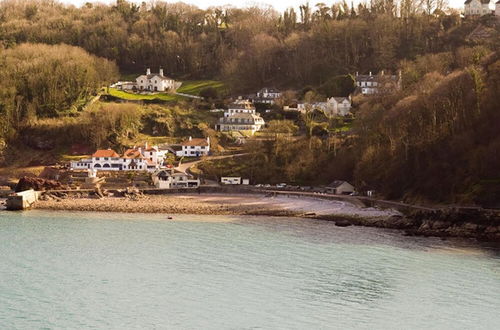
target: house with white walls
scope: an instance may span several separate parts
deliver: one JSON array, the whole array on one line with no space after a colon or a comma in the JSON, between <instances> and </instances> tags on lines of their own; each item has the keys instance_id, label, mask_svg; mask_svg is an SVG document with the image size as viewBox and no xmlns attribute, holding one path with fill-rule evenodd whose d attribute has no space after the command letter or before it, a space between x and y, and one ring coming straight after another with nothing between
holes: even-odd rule
<instances>
[{"instance_id":1,"label":"house with white walls","mask_svg":"<svg viewBox=\"0 0 500 330\"><path fill-rule=\"evenodd\" d=\"M225 111L224 112L224 117L228 117L235 114L245 113L250 114L256 114L256 109L253 104L253 103L246 99L239 99L229 105L227 110Z\"/></svg>"},{"instance_id":2,"label":"house with white walls","mask_svg":"<svg viewBox=\"0 0 500 330\"><path fill-rule=\"evenodd\" d=\"M355 187L346 181L340 180L335 180L326 187L326 192L339 195L346 195L351 194L355 192Z\"/></svg>"},{"instance_id":3,"label":"house with white walls","mask_svg":"<svg viewBox=\"0 0 500 330\"><path fill-rule=\"evenodd\" d=\"M205 156L209 154L210 150L210 137L204 138L192 138L191 136L187 140L180 143L182 149L176 152L176 156L181 157L196 157Z\"/></svg>"},{"instance_id":4,"label":"house with white walls","mask_svg":"<svg viewBox=\"0 0 500 330\"><path fill-rule=\"evenodd\" d=\"M329 105L327 108L330 112L329 115L334 116L345 116L350 113L351 107L351 100L350 96L348 97L332 97L328 99L326 103Z\"/></svg>"},{"instance_id":5,"label":"house with white walls","mask_svg":"<svg viewBox=\"0 0 500 330\"><path fill-rule=\"evenodd\" d=\"M229 105L228 109L224 112L224 116L220 118L218 123L216 125L216 130L229 132L234 131L249 131L253 135L255 132L260 130L265 124L264 119L257 113L255 108L251 102L247 100L241 100L241 99Z\"/></svg>"},{"instance_id":6,"label":"house with white walls","mask_svg":"<svg viewBox=\"0 0 500 330\"><path fill-rule=\"evenodd\" d=\"M322 111L328 116L345 116L350 113L351 107L351 100L350 96L348 97L332 97L327 99L326 102L302 103L297 104L297 111L304 113L308 111L317 110Z\"/></svg>"},{"instance_id":7,"label":"house with white walls","mask_svg":"<svg viewBox=\"0 0 500 330\"><path fill-rule=\"evenodd\" d=\"M355 79L356 85L357 87L356 92L365 95L382 94L389 93L401 89L402 78L401 77L401 71L398 72L398 75L394 75L386 74L383 69L382 71L375 75L370 71L368 75L361 75L356 72Z\"/></svg>"},{"instance_id":8,"label":"house with white walls","mask_svg":"<svg viewBox=\"0 0 500 330\"><path fill-rule=\"evenodd\" d=\"M146 90L147 91L163 92L171 90L175 90L177 85L175 80L164 75L163 69L161 67L158 73L151 73L151 70L148 68L145 75L141 75L136 78L136 89L140 91Z\"/></svg>"},{"instance_id":9,"label":"house with white walls","mask_svg":"<svg viewBox=\"0 0 500 330\"><path fill-rule=\"evenodd\" d=\"M263 88L257 92L255 97L253 97L253 102L257 103L274 104L276 100L282 96L282 94L278 89L265 87L266 88Z\"/></svg>"},{"instance_id":10,"label":"house with white walls","mask_svg":"<svg viewBox=\"0 0 500 330\"><path fill-rule=\"evenodd\" d=\"M187 188L197 188L200 184L200 180L195 178L188 174L171 169L163 169L157 171L152 174L152 180L155 187L159 189L164 189Z\"/></svg>"},{"instance_id":11,"label":"house with white walls","mask_svg":"<svg viewBox=\"0 0 500 330\"><path fill-rule=\"evenodd\" d=\"M490 8L490 0L466 0L464 3L464 13L465 17L483 16L485 15L492 14L493 12Z\"/></svg>"},{"instance_id":12,"label":"house with white walls","mask_svg":"<svg viewBox=\"0 0 500 330\"><path fill-rule=\"evenodd\" d=\"M151 172L161 168L168 152L168 150L163 150L155 146L150 147L146 144L143 146L135 146L126 150L121 156L112 149L105 149L97 150L90 158L82 159L70 162L70 168L73 170L85 170L108 171L147 171Z\"/></svg>"},{"instance_id":13,"label":"house with white walls","mask_svg":"<svg viewBox=\"0 0 500 330\"><path fill-rule=\"evenodd\" d=\"M181 86L182 82L178 82L171 78L164 75L164 72L162 68L160 68L158 73L151 73L150 67L148 68L145 75L141 75L136 78L135 81L120 81L109 86L111 87L129 91L148 92L163 92L174 91Z\"/></svg>"}]
</instances>

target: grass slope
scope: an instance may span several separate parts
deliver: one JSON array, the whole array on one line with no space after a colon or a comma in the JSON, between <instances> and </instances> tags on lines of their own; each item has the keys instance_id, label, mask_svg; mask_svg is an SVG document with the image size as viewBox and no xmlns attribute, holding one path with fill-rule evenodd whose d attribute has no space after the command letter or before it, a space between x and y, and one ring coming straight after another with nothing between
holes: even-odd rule
<instances>
[{"instance_id":1,"label":"grass slope","mask_svg":"<svg viewBox=\"0 0 500 330\"><path fill-rule=\"evenodd\" d=\"M174 101L178 100L183 97L176 95L164 93L160 93L152 95L148 95L131 93L114 88L109 88L108 94L115 97L122 99L129 100L154 100L156 99L164 101Z\"/></svg>"},{"instance_id":2,"label":"grass slope","mask_svg":"<svg viewBox=\"0 0 500 330\"><path fill-rule=\"evenodd\" d=\"M181 86L176 92L194 95L199 95L200 91L206 88L210 87L215 89L219 91L223 90L225 87L224 83L220 81L212 80L195 80L191 81L187 81L183 82Z\"/></svg>"}]
</instances>

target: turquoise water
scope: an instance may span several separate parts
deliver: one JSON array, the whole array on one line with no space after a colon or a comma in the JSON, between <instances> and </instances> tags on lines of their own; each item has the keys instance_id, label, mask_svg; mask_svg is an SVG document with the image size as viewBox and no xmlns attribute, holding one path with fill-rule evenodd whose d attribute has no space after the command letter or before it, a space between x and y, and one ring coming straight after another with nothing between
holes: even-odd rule
<instances>
[{"instance_id":1,"label":"turquoise water","mask_svg":"<svg viewBox=\"0 0 500 330\"><path fill-rule=\"evenodd\" d=\"M24 213L0 212L0 329L323 329L498 329L500 324L500 250L467 242L445 241L434 238L403 237L398 231L356 227L339 228L328 222L298 219L247 217L174 216L174 220L165 220L166 216L134 214L62 213L33 211Z\"/></svg>"}]
</instances>

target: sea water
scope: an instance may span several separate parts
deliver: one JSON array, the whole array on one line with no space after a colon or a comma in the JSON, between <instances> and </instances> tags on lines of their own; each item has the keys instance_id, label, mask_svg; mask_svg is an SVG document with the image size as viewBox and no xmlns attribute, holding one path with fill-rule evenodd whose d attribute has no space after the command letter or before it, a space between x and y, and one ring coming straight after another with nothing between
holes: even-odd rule
<instances>
[{"instance_id":1,"label":"sea water","mask_svg":"<svg viewBox=\"0 0 500 330\"><path fill-rule=\"evenodd\" d=\"M0 212L0 329L391 329L500 329L500 250L491 246L465 241L403 236L400 231L358 227L337 228L332 222L293 218L176 215L170 220L164 215L30 211L22 213Z\"/></svg>"}]
</instances>

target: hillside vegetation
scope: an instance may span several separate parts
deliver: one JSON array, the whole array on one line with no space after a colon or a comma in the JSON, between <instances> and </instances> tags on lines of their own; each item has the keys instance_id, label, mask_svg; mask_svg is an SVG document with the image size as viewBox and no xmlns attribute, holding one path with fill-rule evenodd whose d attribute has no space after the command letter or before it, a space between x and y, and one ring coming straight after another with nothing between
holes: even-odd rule
<instances>
[{"instance_id":1,"label":"hillside vegetation","mask_svg":"<svg viewBox=\"0 0 500 330\"><path fill-rule=\"evenodd\" d=\"M329 6L323 3L312 5L305 3L297 10L291 8L281 13L269 8L213 7L205 10L182 3L170 3L159 1L138 3L119 0L109 5L89 3L79 8L50 0L3 0L0 4L0 40L7 49L24 42L54 44L62 43L78 46L95 55L115 61L123 72L143 72L146 67L164 67L165 73L179 80L221 77L230 82L230 87L235 90L247 91L267 85L297 87L307 85L321 85L334 76L349 73L398 69L399 61L428 53L442 52L467 44L466 36L476 27L475 23L461 21L458 11L446 10L444 1L407 1L377 0L355 6L347 2L339 2Z\"/></svg>"}]
</instances>

